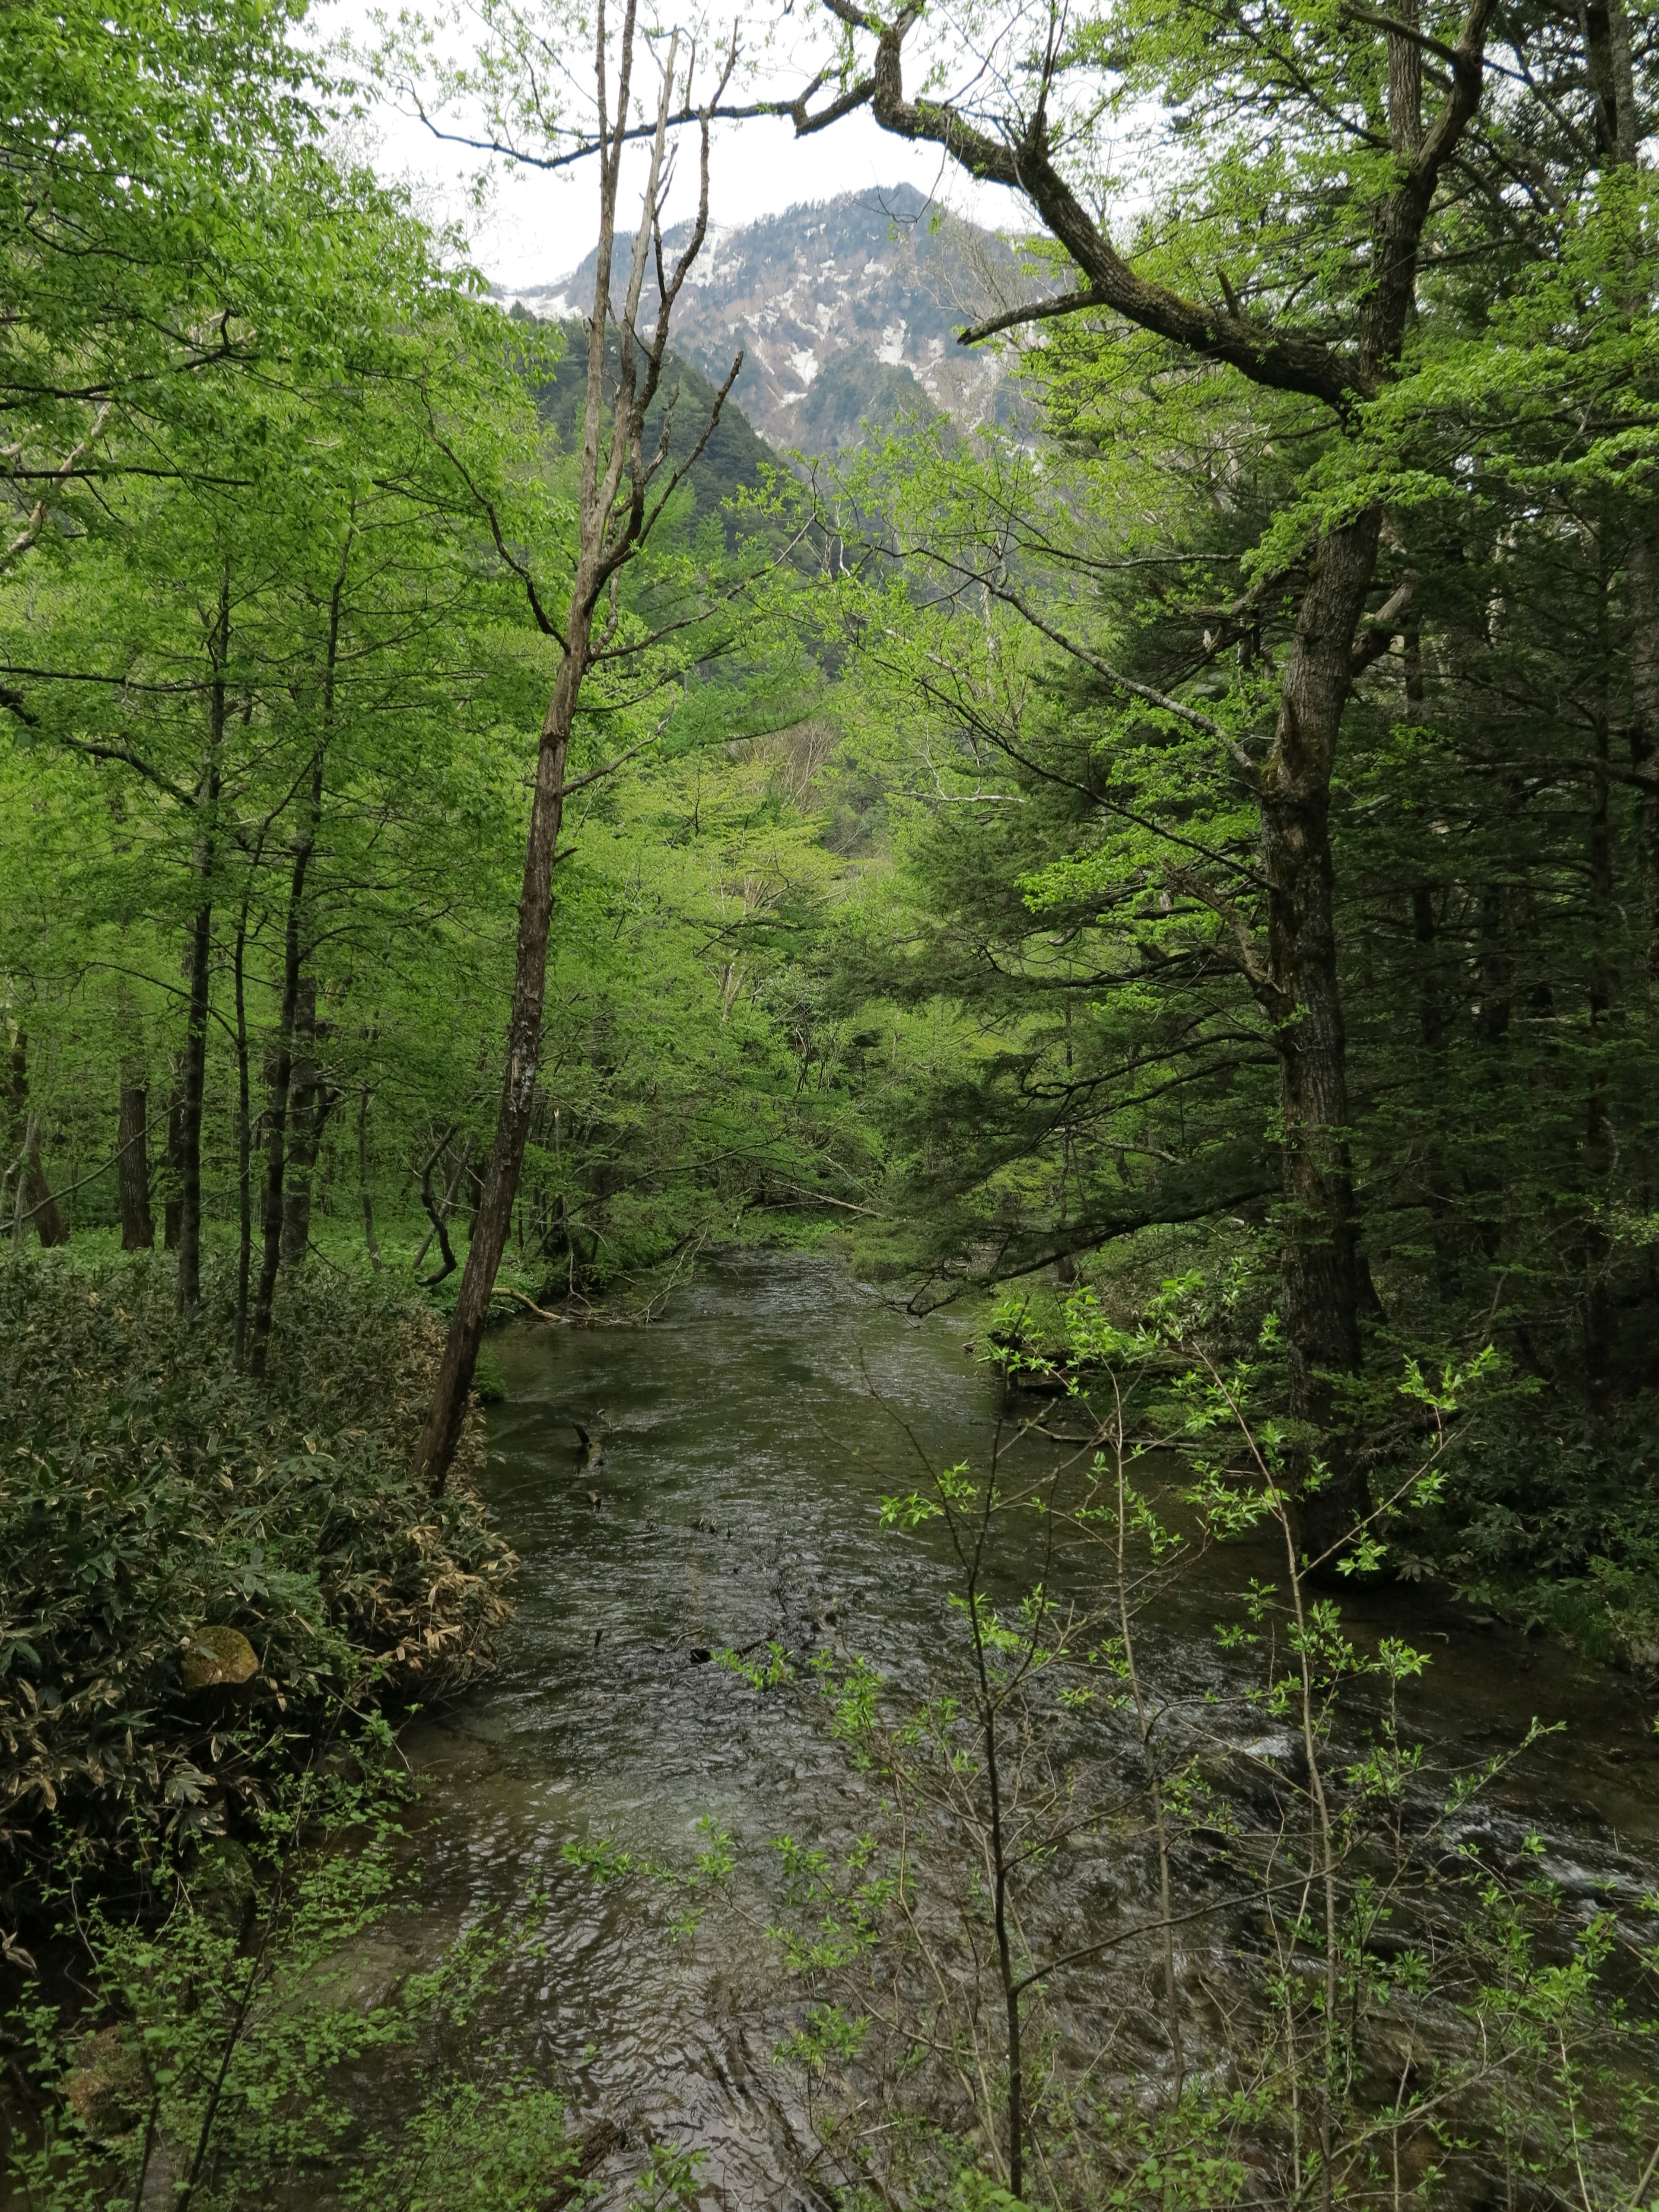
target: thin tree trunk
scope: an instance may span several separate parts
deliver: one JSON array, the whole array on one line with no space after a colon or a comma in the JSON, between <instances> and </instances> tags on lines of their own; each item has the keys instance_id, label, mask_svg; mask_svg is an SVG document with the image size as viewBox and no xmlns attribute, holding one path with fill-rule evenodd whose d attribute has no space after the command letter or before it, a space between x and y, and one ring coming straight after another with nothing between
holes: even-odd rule
<instances>
[{"instance_id":1,"label":"thin tree trunk","mask_svg":"<svg viewBox=\"0 0 1659 2212\"><path fill-rule=\"evenodd\" d=\"M367 1247L373 1268L378 1273L383 1265L374 1225L368 1152L367 1127L370 1091L366 1083L361 1088L357 1128L357 1157L362 1207Z\"/></svg>"},{"instance_id":2,"label":"thin tree trunk","mask_svg":"<svg viewBox=\"0 0 1659 2212\"><path fill-rule=\"evenodd\" d=\"M447 1335L427 1421L415 1454L414 1471L436 1491L441 1491L459 1440L477 1354L508 1230L535 1099L556 845L562 818L563 786L571 729L586 664L589 621L573 622L541 734L521 896L504 1083L495 1133L457 1303ZM610 240L602 240L600 266L605 267Z\"/></svg>"},{"instance_id":3,"label":"thin tree trunk","mask_svg":"<svg viewBox=\"0 0 1659 2212\"><path fill-rule=\"evenodd\" d=\"M150 1205L147 1140L149 1093L141 1063L129 1063L124 1070L119 1093L117 1170L118 1205L124 1250L154 1249L155 1224Z\"/></svg>"},{"instance_id":4,"label":"thin tree trunk","mask_svg":"<svg viewBox=\"0 0 1659 2212\"><path fill-rule=\"evenodd\" d=\"M1439 1121L1449 1092L1447 1058L1449 1033L1448 1006L1440 966L1440 932L1436 917L1433 884L1425 878L1413 888L1412 909L1419 1023L1426 1095L1424 1111L1426 1131L1424 1185L1430 1218L1437 1299L1444 1305L1455 1297L1458 1286L1457 1254L1453 1232L1453 1213ZM1420 719L1425 700L1419 632L1414 626L1405 634L1402 656L1406 703L1413 719Z\"/></svg>"},{"instance_id":5,"label":"thin tree trunk","mask_svg":"<svg viewBox=\"0 0 1659 2212\"><path fill-rule=\"evenodd\" d=\"M216 862L217 818L227 709L227 667L229 632L229 584L228 569L222 571L218 610L209 647L213 673L208 697L209 728L192 863L199 889L188 951L188 1010L179 1111L179 1217L177 1302L180 1314L190 1314L200 1302L202 1212L201 1142L204 1115L212 942L213 889Z\"/></svg>"},{"instance_id":6,"label":"thin tree trunk","mask_svg":"<svg viewBox=\"0 0 1659 2212\"><path fill-rule=\"evenodd\" d=\"M301 991L301 920L306 880L313 849L322 799L324 763L320 745L313 755L307 816L293 855L284 933L283 969L278 1027L265 1120L265 1174L262 1212L262 1256L253 1311L250 1365L256 1377L265 1375L284 1221L283 1192L288 1118L296 1017Z\"/></svg>"},{"instance_id":7,"label":"thin tree trunk","mask_svg":"<svg viewBox=\"0 0 1659 2212\"><path fill-rule=\"evenodd\" d=\"M1612 944L1614 891L1608 726L1604 703L1595 717L1587 851L1590 934L1585 1110L1586 1217L1583 1255L1583 1350L1586 1378L1593 1386L1603 1382L1612 1358L1614 1318L1608 1278L1612 1249L1604 1219L1613 1152L1607 1067L1611 1030L1615 1021L1616 979ZM1598 624L1603 647L1602 670L1607 671L1605 622Z\"/></svg>"},{"instance_id":8,"label":"thin tree trunk","mask_svg":"<svg viewBox=\"0 0 1659 2212\"><path fill-rule=\"evenodd\" d=\"M183 1133L183 1055L177 1055L174 1061L173 1085L168 1102L165 1152L166 1175L164 1191L163 1244L166 1251L178 1250L182 1214Z\"/></svg>"},{"instance_id":9,"label":"thin tree trunk","mask_svg":"<svg viewBox=\"0 0 1659 2212\"><path fill-rule=\"evenodd\" d=\"M238 1253L234 1364L240 1371L246 1361L252 1249L252 1136L250 1052L245 991L245 959L249 896L245 894L234 944L234 972L238 1082Z\"/></svg>"},{"instance_id":10,"label":"thin tree trunk","mask_svg":"<svg viewBox=\"0 0 1659 2212\"><path fill-rule=\"evenodd\" d=\"M118 1203L124 1250L154 1249L155 1227L151 1205L148 1144L149 1082L141 1018L131 991L123 984L118 988L117 1016L124 1046L119 1068L117 1166Z\"/></svg>"},{"instance_id":11,"label":"thin tree trunk","mask_svg":"<svg viewBox=\"0 0 1659 2212\"><path fill-rule=\"evenodd\" d=\"M206 1041L209 1011L212 937L212 901L204 897L193 919L189 950L189 1007L179 1107L179 1201L178 1304L180 1313L191 1312L199 1304L202 1209L201 1143L205 1092ZM198 879L206 881L210 875L213 857L210 845L204 840L198 852ZM211 796L216 799L216 770L211 780Z\"/></svg>"},{"instance_id":12,"label":"thin tree trunk","mask_svg":"<svg viewBox=\"0 0 1659 2212\"><path fill-rule=\"evenodd\" d=\"M608 108L606 31L603 5L596 15L596 52L601 116L599 228L593 301L587 325L587 356L578 513L578 552L557 671L540 735L521 895L504 1080L495 1133L475 1217L468 1257L426 1422L414 1455L414 1473L439 1493L444 1487L465 1418L476 1359L507 1239L535 1103L556 857L571 732L589 659L596 609L647 531L647 489L662 459L647 465L643 446L645 415L658 389L673 303L706 236L708 198L708 108L702 109L700 210L689 244L666 274L659 223L659 202L678 45L678 33L670 41L640 225L634 240L626 301L616 319L619 333L615 405L607 410L605 386L617 203L630 101L636 15L635 0L626 0L613 118ZM655 244L660 297L653 337L641 349L635 329L650 246ZM702 453L742 362L738 356L696 450ZM557 636L532 593L532 605L549 634ZM607 411L611 428L609 453L601 453ZM619 501L625 468L629 489Z\"/></svg>"},{"instance_id":13,"label":"thin tree trunk","mask_svg":"<svg viewBox=\"0 0 1659 2212\"><path fill-rule=\"evenodd\" d=\"M288 1114L297 1013L300 1003L303 911L306 884L321 821L326 747L332 724L343 600L353 537L348 531L331 595L323 674L322 725L312 757L307 811L293 855L284 936L282 996L265 1139L266 1170L262 1211L263 1249L253 1316L250 1365L255 1376L264 1376L282 1248Z\"/></svg>"},{"instance_id":14,"label":"thin tree trunk","mask_svg":"<svg viewBox=\"0 0 1659 2212\"><path fill-rule=\"evenodd\" d=\"M1632 764L1639 779L1638 849L1640 889L1639 898L1648 991L1659 993L1659 543L1637 520L1627 544L1626 570L1630 601L1629 661L1636 714L1631 738Z\"/></svg>"},{"instance_id":15,"label":"thin tree trunk","mask_svg":"<svg viewBox=\"0 0 1659 2212\"><path fill-rule=\"evenodd\" d=\"M319 1148L321 1114L320 1073L315 1054L316 1026L316 985L314 978L301 977L297 991L295 1015L289 1139L280 1255L283 1266L303 1267L308 1253L313 1176Z\"/></svg>"}]
</instances>

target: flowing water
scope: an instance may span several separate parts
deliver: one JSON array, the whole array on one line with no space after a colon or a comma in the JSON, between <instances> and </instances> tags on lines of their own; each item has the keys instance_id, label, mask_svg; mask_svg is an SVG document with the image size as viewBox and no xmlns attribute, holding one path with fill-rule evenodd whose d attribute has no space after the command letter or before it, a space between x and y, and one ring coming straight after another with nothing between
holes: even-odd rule
<instances>
[{"instance_id":1,"label":"flowing water","mask_svg":"<svg viewBox=\"0 0 1659 2212\"><path fill-rule=\"evenodd\" d=\"M489 1503L521 1558L517 1608L493 1680L460 1703L412 1725L404 1742L428 1783L418 1825L424 1947L488 1905L516 1905L537 1890L545 1954L518 1972L507 1997L542 2063L569 2083L578 2126L605 2115L627 2129L629 2146L604 2166L607 2204L621 2205L645 2142L702 2150L706 2203L750 2210L817 2202L804 2178L806 2142L788 2076L771 2057L794 2002L757 1918L716 1910L692 1939L674 1942L638 1882L600 1887L560 1856L567 1842L599 1836L666 1863L690 1865L712 1818L735 1838L742 1885L777 1835L855 1835L865 1787L800 1699L761 1694L706 1655L778 1638L799 1653L829 1644L919 1681L942 1631L946 1565L939 1547L880 1530L878 1499L916 1485L919 1451L938 1466L982 1457L999 1410L999 1385L964 1349L961 1322L898 1314L826 1260L750 1255L710 1265L649 1328L573 1330L527 1322L492 1340L508 1395L491 1414ZM1395 1590L1355 1595L1346 1610L1356 1637L1403 1633L1434 1658L1405 1699L1406 1729L1450 1757L1481 1758L1520 1738L1532 1717L1565 1724L1495 1789L1469 1824L1492 1848L1511 1849L1534 1827L1576 1911L1637 1899L1659 1878L1659 1759L1634 1686L1433 1598ZM1229 1554L1210 1563L1147 1628L1149 1673L1188 1695L1230 1686L1211 1629L1242 1562ZM1134 1908L1134 1883L1106 1869L1085 1913ZM605 1437L603 1463L587 1465L575 1426Z\"/></svg>"}]
</instances>

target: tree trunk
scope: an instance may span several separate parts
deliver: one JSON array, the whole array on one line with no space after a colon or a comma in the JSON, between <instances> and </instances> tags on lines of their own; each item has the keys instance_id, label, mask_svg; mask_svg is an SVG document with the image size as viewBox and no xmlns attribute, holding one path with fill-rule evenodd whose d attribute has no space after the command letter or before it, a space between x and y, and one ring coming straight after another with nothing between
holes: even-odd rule
<instances>
[{"instance_id":1,"label":"tree trunk","mask_svg":"<svg viewBox=\"0 0 1659 2212\"><path fill-rule=\"evenodd\" d=\"M228 570L222 572L218 611L209 648L212 674L208 699L209 724L206 753L198 787L198 833L191 858L199 890L187 957L188 1012L179 1107L179 1207L177 1301L180 1314L190 1314L200 1302L202 1202L201 1154L210 983L214 879L217 864L216 832L227 708L227 667L229 632L229 585Z\"/></svg>"},{"instance_id":2,"label":"tree trunk","mask_svg":"<svg viewBox=\"0 0 1659 2212\"><path fill-rule=\"evenodd\" d=\"M204 1106L206 1052L212 937L212 903L205 898L194 917L189 950L189 1010L179 1110L180 1187L179 1190L178 1305L180 1313L189 1313L199 1304L202 1209L201 1142ZM211 872L212 849L204 842L200 855L199 874L204 880Z\"/></svg>"},{"instance_id":3,"label":"tree trunk","mask_svg":"<svg viewBox=\"0 0 1659 2212\"><path fill-rule=\"evenodd\" d=\"M699 211L689 241L667 276L659 226L659 191L679 36L670 38L640 224L634 240L625 307L617 316L617 385L608 451L605 450L606 349L618 184L629 114L636 15L629 0L622 35L614 116L602 116L595 284L590 314L578 508L578 550L560 658L540 737L522 889L504 1079L495 1139L475 1216L468 1257L426 1422L414 1455L413 1473L441 1493L465 1420L477 1355L507 1236L535 1102L556 845L561 827L569 740L589 659L596 607L641 542L647 527L647 492L666 448L647 465L643 444L645 416L659 386L674 301L707 236L710 111L702 109ZM635 326L649 251L654 246L660 301L653 337L641 346ZM742 362L738 356L695 451L703 451ZM598 82L606 83L604 17L598 17ZM532 591L532 605L546 634L558 637Z\"/></svg>"},{"instance_id":4,"label":"tree trunk","mask_svg":"<svg viewBox=\"0 0 1659 2212\"><path fill-rule=\"evenodd\" d=\"M255 1376L265 1375L284 1224L284 1185L288 1120L296 1022L301 992L301 921L306 879L313 852L322 796L323 757L320 747L313 757L308 815L294 852L285 926L283 980L278 1026L265 1118L265 1175L262 1212L263 1250L253 1314L250 1364Z\"/></svg>"},{"instance_id":5,"label":"tree trunk","mask_svg":"<svg viewBox=\"0 0 1659 2212\"><path fill-rule=\"evenodd\" d=\"M164 1189L163 1249L175 1252L179 1246L182 1213L183 1133L183 1091L182 1056L175 1059L173 1089L168 1102L165 1155L167 1171Z\"/></svg>"},{"instance_id":6,"label":"tree trunk","mask_svg":"<svg viewBox=\"0 0 1659 2212\"><path fill-rule=\"evenodd\" d=\"M244 1366L246 1352L252 1243L252 1132L249 1037L246 1008L245 964L249 896L245 894L234 946L234 980L238 1085L237 1140L238 1159L238 1255L233 1359L238 1371Z\"/></svg>"},{"instance_id":7,"label":"tree trunk","mask_svg":"<svg viewBox=\"0 0 1659 2212\"><path fill-rule=\"evenodd\" d=\"M20 1028L15 1032L10 1053L8 1097L9 1132L6 1146L17 1176L13 1220L14 1249L20 1249L27 1230L33 1225L43 1247L52 1248L69 1243L69 1229L46 1182L42 1158L40 1125L29 1110L27 1034Z\"/></svg>"},{"instance_id":8,"label":"tree trunk","mask_svg":"<svg viewBox=\"0 0 1659 2212\"><path fill-rule=\"evenodd\" d=\"M19 1171L18 1201L15 1227L19 1232L33 1223L42 1247L52 1248L64 1245L70 1241L70 1231L58 1205L51 1192L44 1170L38 1121L31 1115L26 1123ZM21 1240L15 1234L15 1247Z\"/></svg>"},{"instance_id":9,"label":"tree trunk","mask_svg":"<svg viewBox=\"0 0 1659 2212\"><path fill-rule=\"evenodd\" d=\"M141 1066L131 1064L124 1069L119 1094L117 1171L123 1250L154 1249L155 1225L150 1203L147 1139L149 1092Z\"/></svg>"},{"instance_id":10,"label":"tree trunk","mask_svg":"<svg viewBox=\"0 0 1659 2212\"><path fill-rule=\"evenodd\" d=\"M343 594L354 533L347 530L330 599L325 651L320 726L312 759L307 811L294 851L284 936L283 985L270 1098L266 1118L266 1173L262 1212L263 1250L253 1317L250 1366L256 1376L264 1376L284 1226L284 1179L295 1029L301 1001L302 921L306 883L321 822L326 750L332 724Z\"/></svg>"},{"instance_id":11,"label":"tree trunk","mask_svg":"<svg viewBox=\"0 0 1659 2212\"><path fill-rule=\"evenodd\" d=\"M1593 1387L1604 1382L1613 1358L1614 1317L1609 1277L1613 1248L1605 1225L1615 1148L1608 1094L1607 1057L1616 1013L1617 980L1612 946L1614 896L1608 726L1605 710L1595 715L1587 855L1590 933L1585 1109L1585 1163L1589 1184L1584 1194L1585 1224L1583 1250L1583 1349L1585 1378ZM1598 625L1603 641L1602 671L1607 671L1605 623Z\"/></svg>"},{"instance_id":12,"label":"tree trunk","mask_svg":"<svg viewBox=\"0 0 1659 2212\"><path fill-rule=\"evenodd\" d=\"M474 1368L507 1237L535 1099L556 845L562 822L564 778L570 733L585 666L586 634L573 623L542 731L520 902L513 998L507 1035L506 1074L495 1133L458 1300L447 1335L430 1409L414 1457L415 1474L441 1492L454 1455L466 1413Z\"/></svg>"},{"instance_id":13,"label":"tree trunk","mask_svg":"<svg viewBox=\"0 0 1659 2212\"><path fill-rule=\"evenodd\" d=\"M1659 992L1659 544L1638 521L1627 542L1626 569L1630 603L1630 671L1636 713L1631 737L1632 765L1640 781L1638 840L1641 915L1647 985L1650 992Z\"/></svg>"},{"instance_id":14,"label":"tree trunk","mask_svg":"<svg viewBox=\"0 0 1659 2212\"><path fill-rule=\"evenodd\" d=\"M374 1224L368 1150L367 1127L370 1094L368 1085L362 1085L357 1121L357 1157L362 1217L367 1246L373 1268L378 1273L383 1265Z\"/></svg>"},{"instance_id":15,"label":"tree trunk","mask_svg":"<svg viewBox=\"0 0 1659 2212\"><path fill-rule=\"evenodd\" d=\"M1457 1296L1459 1273L1453 1213L1440 1121L1449 1092L1447 1060L1449 1024L1432 884L1425 878L1413 889L1412 909L1419 1038L1423 1052L1425 1146L1424 1189L1430 1217L1437 1301L1446 1306ZM1404 635L1402 658L1406 704L1413 719L1420 720L1425 702L1420 634L1414 626Z\"/></svg>"},{"instance_id":16,"label":"tree trunk","mask_svg":"<svg viewBox=\"0 0 1659 2212\"><path fill-rule=\"evenodd\" d=\"M1270 988L1261 995L1274 1024L1280 1075L1283 1325L1287 1346L1292 1481L1302 1498L1302 1534L1311 1557L1320 1557L1369 1509L1365 1483L1349 1462L1338 1396L1341 1380L1359 1371L1359 1273L1350 1148L1345 1024L1340 989L1329 823L1330 787L1343 711L1353 681L1352 645L1375 568L1381 515L1373 508L1321 541L1285 673L1274 746L1261 772L1261 859L1267 881ZM1316 1489L1313 1462L1322 1449L1328 1473Z\"/></svg>"},{"instance_id":17,"label":"tree trunk","mask_svg":"<svg viewBox=\"0 0 1659 2212\"><path fill-rule=\"evenodd\" d=\"M316 984L313 978L301 978L295 1008L288 1151L280 1253L282 1265L302 1267L308 1255L313 1176L318 1152L321 1119L321 1088L316 1052Z\"/></svg>"}]
</instances>

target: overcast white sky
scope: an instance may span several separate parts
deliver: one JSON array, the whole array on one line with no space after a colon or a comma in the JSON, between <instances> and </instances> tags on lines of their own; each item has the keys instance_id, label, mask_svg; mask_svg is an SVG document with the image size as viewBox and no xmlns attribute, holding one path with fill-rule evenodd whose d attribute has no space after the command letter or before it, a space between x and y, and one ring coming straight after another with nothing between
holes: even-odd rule
<instances>
[{"instance_id":1,"label":"overcast white sky","mask_svg":"<svg viewBox=\"0 0 1659 2212\"><path fill-rule=\"evenodd\" d=\"M933 150L909 147L883 133L863 112L799 143L787 122L769 118L716 131L711 162L711 221L736 227L793 204L909 182L958 213L993 228L1023 227L1024 205L1002 189L978 185ZM491 279L513 290L551 283L572 270L593 246L595 184L586 165L556 176L499 168L484 209L475 213L470 206L471 186L484 157L436 140L420 121L383 105L374 119L373 159L383 176L414 184L428 218L453 217L469 231L477 264ZM328 0L307 19L325 37L344 31L367 40L372 32L366 0ZM695 209L694 138L687 133L683 174L672 214L690 214Z\"/></svg>"}]
</instances>

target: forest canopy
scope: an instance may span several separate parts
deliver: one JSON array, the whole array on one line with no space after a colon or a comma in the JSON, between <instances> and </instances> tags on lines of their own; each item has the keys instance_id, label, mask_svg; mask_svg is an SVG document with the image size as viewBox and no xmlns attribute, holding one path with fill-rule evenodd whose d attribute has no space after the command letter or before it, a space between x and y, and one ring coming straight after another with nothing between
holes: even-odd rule
<instances>
[{"instance_id":1,"label":"forest canopy","mask_svg":"<svg viewBox=\"0 0 1659 2212\"><path fill-rule=\"evenodd\" d=\"M14 11L0 198L8 300L0 356L10 514L0 577L0 986L5 996L4 1213L15 1247L108 1237L175 1249L181 1311L221 1247L234 1279L234 1357L262 1372L276 1310L317 1269L367 1261L454 1293L479 1207L507 1210L484 1284L548 1306L637 1297L712 1240L836 1235L914 1306L1090 1282L1121 1301L1188 1267L1234 1284L1278 1375L1297 1480L1351 1516L1399 1449L1399 1366L1498 1352L1504 1382L1432 1562L1468 1583L1595 1584L1639 1644L1659 1573L1651 1437L1659 1315L1656 1004L1659 998L1659 441L1652 23L1624 9L1104 8L1053 35L1022 14L996 33L1022 67L969 81L965 26L832 5L819 79L758 101L814 131L853 109L1008 191L1020 274L960 319L1019 396L975 426L889 408L810 471L764 447L726 391L672 352L673 247L625 297L630 214L618 217L593 453L636 453L665 494L592 601L605 641L573 695L532 1085L504 1185L498 1118L531 786L583 574L590 333L499 309L459 246L338 149L356 101L295 9ZM502 15L443 97L471 96L483 143L538 159L520 65L530 18ZM743 66L664 100L668 137L751 100ZM1102 165L1126 130L1157 147L1144 183ZM392 43L378 66L404 84L421 57Z\"/></svg>"}]
</instances>

